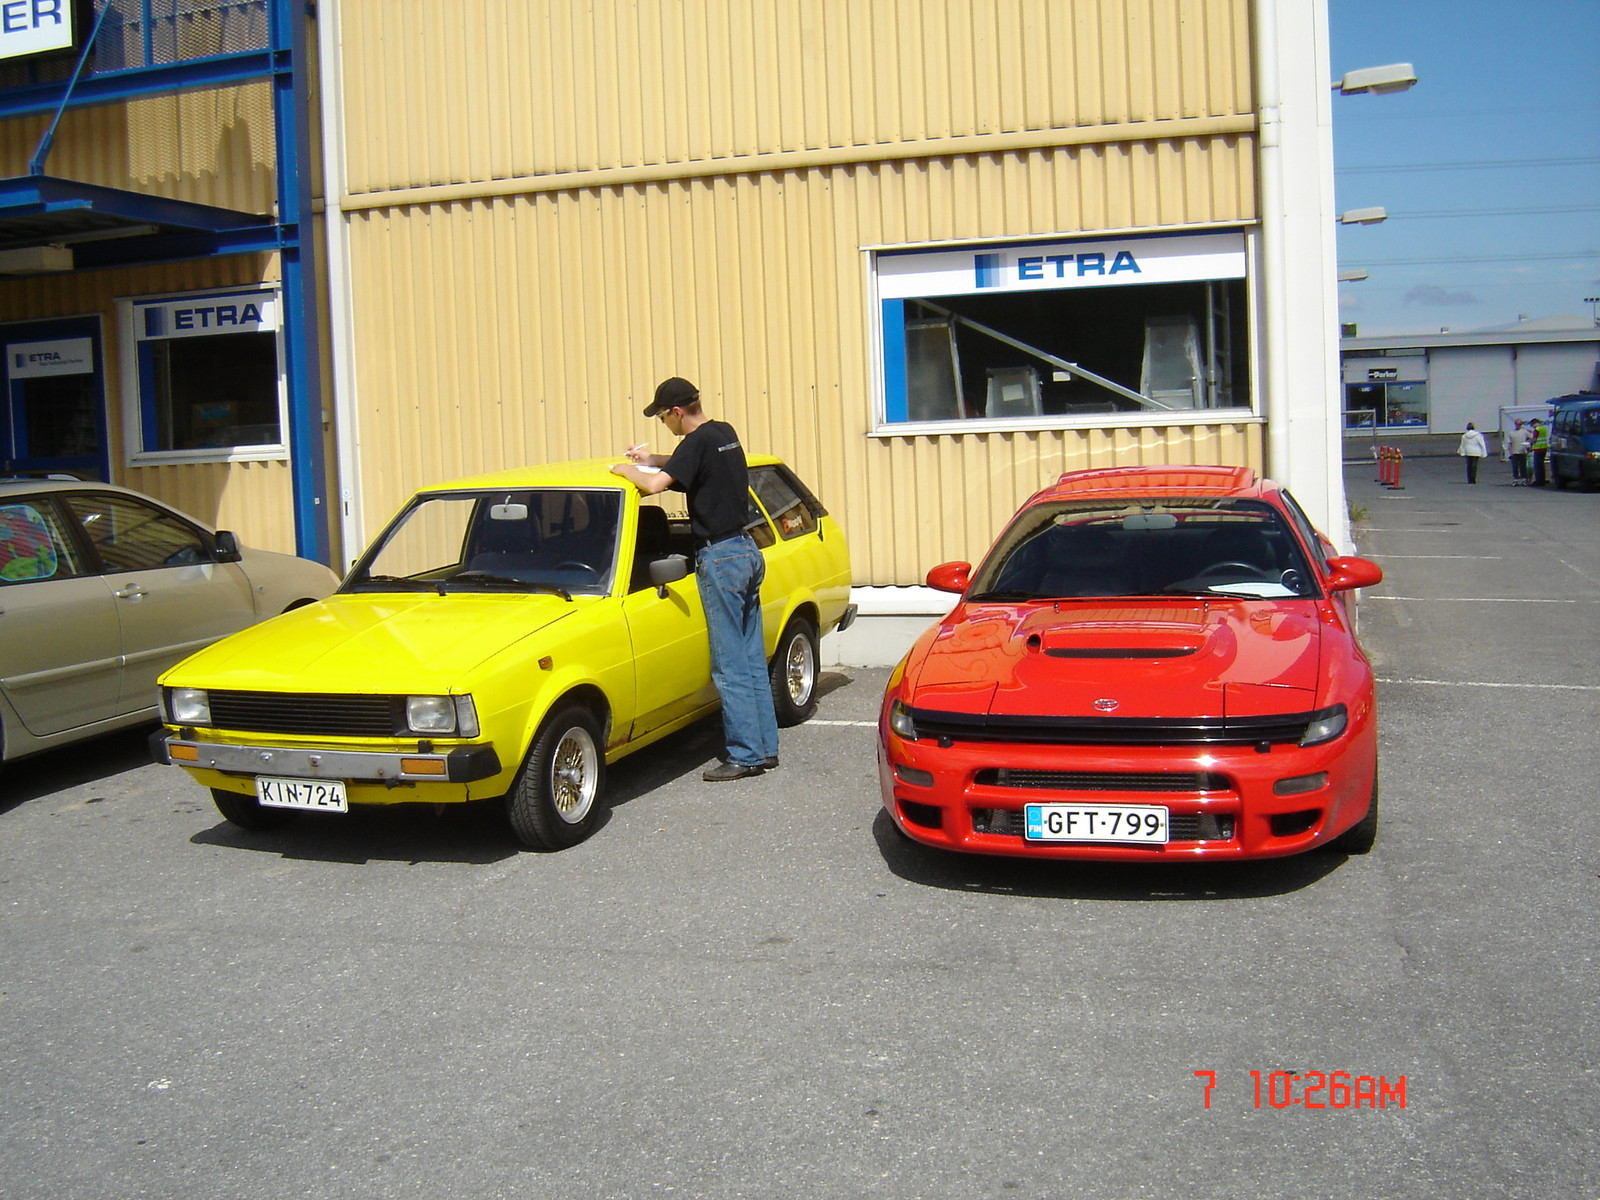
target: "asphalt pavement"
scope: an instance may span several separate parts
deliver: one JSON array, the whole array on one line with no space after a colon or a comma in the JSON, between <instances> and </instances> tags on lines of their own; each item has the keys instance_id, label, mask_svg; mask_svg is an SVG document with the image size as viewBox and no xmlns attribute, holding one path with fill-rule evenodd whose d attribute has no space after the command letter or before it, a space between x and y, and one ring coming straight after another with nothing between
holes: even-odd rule
<instances>
[{"instance_id":1,"label":"asphalt pavement","mask_svg":"<svg viewBox=\"0 0 1600 1200\"><path fill-rule=\"evenodd\" d=\"M1595 904L1600 850L1591 813L1600 696L1600 496L1510 488L1493 460L1471 488L1457 459L1407 461L1399 490L1379 486L1365 463L1346 470L1361 546L1388 574L1361 602L1362 633L1380 675L1383 818L1375 851L1211 868L1089 867L924 853L895 835L879 810L872 721L888 671L832 669L817 719L784 733L781 769L758 779L708 786L698 776L718 746L714 722L613 768L611 819L590 842L557 855L520 852L489 809L363 811L254 835L223 823L201 787L145 758L141 732L13 765L0 783L0 1196L26 1198L851 1197L1342 1197L1558 1198L1600 1196Z\"/></svg>"}]
</instances>

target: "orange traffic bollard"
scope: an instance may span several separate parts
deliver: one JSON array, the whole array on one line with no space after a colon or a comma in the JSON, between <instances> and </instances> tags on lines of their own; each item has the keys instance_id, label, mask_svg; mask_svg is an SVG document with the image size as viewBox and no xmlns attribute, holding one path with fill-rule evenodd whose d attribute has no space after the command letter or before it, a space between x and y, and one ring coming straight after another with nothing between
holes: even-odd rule
<instances>
[{"instance_id":1,"label":"orange traffic bollard","mask_svg":"<svg viewBox=\"0 0 1600 1200\"><path fill-rule=\"evenodd\" d=\"M1392 489L1402 488L1400 482L1403 457L1401 450L1397 447L1390 446L1378 448L1379 466L1379 475L1378 482Z\"/></svg>"}]
</instances>

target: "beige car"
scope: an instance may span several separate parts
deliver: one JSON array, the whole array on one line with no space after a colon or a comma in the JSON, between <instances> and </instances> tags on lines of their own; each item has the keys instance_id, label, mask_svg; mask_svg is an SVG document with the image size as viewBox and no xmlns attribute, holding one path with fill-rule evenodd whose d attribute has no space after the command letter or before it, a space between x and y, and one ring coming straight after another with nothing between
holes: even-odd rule
<instances>
[{"instance_id":1,"label":"beige car","mask_svg":"<svg viewBox=\"0 0 1600 1200\"><path fill-rule=\"evenodd\" d=\"M157 677L171 665L222 637L330 594L339 580L326 566L293 556L241 548L232 532L215 531L137 492L107 484L70 480L0 479L0 757L5 761L156 719Z\"/></svg>"}]
</instances>

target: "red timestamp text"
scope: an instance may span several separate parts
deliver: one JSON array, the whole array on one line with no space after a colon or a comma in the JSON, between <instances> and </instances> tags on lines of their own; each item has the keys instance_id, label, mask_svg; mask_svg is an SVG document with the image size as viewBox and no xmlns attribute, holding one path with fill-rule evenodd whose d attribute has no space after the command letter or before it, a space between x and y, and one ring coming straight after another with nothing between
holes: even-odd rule
<instances>
[{"instance_id":1,"label":"red timestamp text","mask_svg":"<svg viewBox=\"0 0 1600 1200\"><path fill-rule=\"evenodd\" d=\"M1265 1073L1253 1069L1250 1073L1254 1086L1254 1107L1322 1109L1406 1108L1406 1077L1401 1075L1391 1082L1385 1075L1357 1075L1344 1071L1277 1071ZM1195 1070L1194 1075L1205 1081L1204 1108L1211 1108L1212 1093L1217 1085L1217 1072L1209 1070Z\"/></svg>"}]
</instances>

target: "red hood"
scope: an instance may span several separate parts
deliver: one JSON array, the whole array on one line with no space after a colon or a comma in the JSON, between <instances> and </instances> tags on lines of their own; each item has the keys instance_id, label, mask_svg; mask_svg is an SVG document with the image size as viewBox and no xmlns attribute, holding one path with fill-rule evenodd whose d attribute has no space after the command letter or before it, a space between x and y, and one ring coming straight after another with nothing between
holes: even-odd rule
<instances>
[{"instance_id":1,"label":"red hood","mask_svg":"<svg viewBox=\"0 0 1600 1200\"><path fill-rule=\"evenodd\" d=\"M972 714L1091 716L1130 718L1234 717L1308 711L1315 707L1321 630L1312 601L1266 601L1208 603L1138 602L957 606L928 646L914 678L913 706Z\"/></svg>"}]
</instances>

